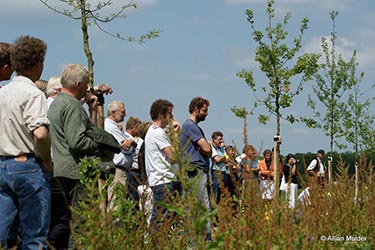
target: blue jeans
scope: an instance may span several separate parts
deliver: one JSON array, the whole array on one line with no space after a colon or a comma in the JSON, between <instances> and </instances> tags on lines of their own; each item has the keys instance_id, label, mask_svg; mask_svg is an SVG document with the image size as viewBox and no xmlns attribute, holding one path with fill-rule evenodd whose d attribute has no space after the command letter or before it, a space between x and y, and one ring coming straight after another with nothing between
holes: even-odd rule
<instances>
[{"instance_id":1,"label":"blue jeans","mask_svg":"<svg viewBox=\"0 0 375 250\"><path fill-rule=\"evenodd\" d=\"M6 240L8 236L10 228L17 213L19 212L23 235L23 242L22 249L32 250L47 249L46 241L48 232L50 216L50 186L46 174L43 172L41 162L32 155L28 155L26 161L17 161L12 157L4 157L0 156L0 214L0 242L6 249ZM17 211L17 202L19 205L19 211Z\"/></svg>"},{"instance_id":2,"label":"blue jeans","mask_svg":"<svg viewBox=\"0 0 375 250\"><path fill-rule=\"evenodd\" d=\"M175 192L178 192L178 194L181 198L182 192L182 187L180 182L178 181L173 181L168 183L162 184L152 187L153 193L153 200L154 198L153 208L151 216L150 223L154 228L156 231L161 223L156 221L158 216L159 216L161 220L168 217L168 213L167 209L163 209L163 207L159 204L162 202L168 202L168 200L172 197L170 196L176 195Z\"/></svg>"},{"instance_id":3,"label":"blue jeans","mask_svg":"<svg viewBox=\"0 0 375 250\"><path fill-rule=\"evenodd\" d=\"M228 187L228 180L227 175L225 171L220 171L212 169L211 168L212 187L213 194L216 202L218 205L221 199L221 195L223 192L222 188L224 188Z\"/></svg>"},{"instance_id":4,"label":"blue jeans","mask_svg":"<svg viewBox=\"0 0 375 250\"><path fill-rule=\"evenodd\" d=\"M127 192L127 197L130 197L135 203L138 211L139 196L138 192L137 187L142 184L142 178L140 170L129 170L127 173L127 177L126 186L128 193Z\"/></svg>"}]
</instances>

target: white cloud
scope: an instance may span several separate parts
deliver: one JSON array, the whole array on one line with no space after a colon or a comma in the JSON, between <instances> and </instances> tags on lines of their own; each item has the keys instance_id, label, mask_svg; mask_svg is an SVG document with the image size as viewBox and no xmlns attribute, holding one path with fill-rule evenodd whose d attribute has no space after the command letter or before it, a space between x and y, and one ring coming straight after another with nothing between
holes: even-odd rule
<instances>
[{"instance_id":1,"label":"white cloud","mask_svg":"<svg viewBox=\"0 0 375 250\"><path fill-rule=\"evenodd\" d=\"M20 0L15 1L13 0L12 1L6 0L0 0L0 6L2 6L1 10L2 9L7 9L7 10L11 9L13 10L18 8L25 9L29 9L42 8L43 6L43 5L40 1Z\"/></svg>"},{"instance_id":2,"label":"white cloud","mask_svg":"<svg viewBox=\"0 0 375 250\"><path fill-rule=\"evenodd\" d=\"M356 1L354 0L328 0L330 1L324 0L279 0L281 1L276 1L277 7L278 8L282 8L282 6L286 4L305 5L309 4L310 5L314 4L313 5L322 9L327 10L339 10L348 9L352 7L355 7ZM247 5L251 2L252 4L257 3L265 5L265 0L254 0L248 1L250 0L224 0L225 3L231 5Z\"/></svg>"},{"instance_id":3,"label":"white cloud","mask_svg":"<svg viewBox=\"0 0 375 250\"><path fill-rule=\"evenodd\" d=\"M336 49L337 55L340 54L344 60L349 61L355 49L357 52L357 61L359 64L359 69L362 70L366 68L373 67L375 61L374 59L375 49L371 43L375 40L375 31L369 30L361 30L358 34L354 34L352 39L344 37L337 37ZM317 37L315 36L308 41L304 46L305 52L312 53L323 53L321 46L322 42L321 37ZM332 45L330 41L330 37L326 36L327 41L330 49ZM320 62L324 63L324 56L321 56Z\"/></svg>"},{"instance_id":4,"label":"white cloud","mask_svg":"<svg viewBox=\"0 0 375 250\"><path fill-rule=\"evenodd\" d=\"M240 69L238 71L242 69L253 69L258 68L258 64L255 60L254 55L255 57L255 52L251 50L246 49L237 47L229 47L231 48L227 48L223 49L223 53L230 59L228 59L236 68Z\"/></svg>"},{"instance_id":5,"label":"white cloud","mask_svg":"<svg viewBox=\"0 0 375 250\"><path fill-rule=\"evenodd\" d=\"M288 132L288 134L295 135L299 135L297 136L303 135L301 136L306 135L308 135L310 133L307 129L303 128L296 128L294 129L290 129Z\"/></svg>"},{"instance_id":6,"label":"white cloud","mask_svg":"<svg viewBox=\"0 0 375 250\"><path fill-rule=\"evenodd\" d=\"M39 0L0 0L0 6L7 6L0 8L0 13L4 13L9 14L15 13L19 15L20 13L28 15L35 15L35 12L44 13L53 12L50 10ZM101 13L106 14L113 13L119 10L121 6L129 4L131 2L136 3L138 9L142 9L155 7L159 2L159 0L141 0L137 1L121 0L115 0L112 5L104 7ZM57 0L46 0L48 5L62 11L66 9L70 10L72 8L69 5ZM98 3L104 0L87 0L88 3L93 7ZM125 9L125 14L129 11L134 8Z\"/></svg>"},{"instance_id":7,"label":"white cloud","mask_svg":"<svg viewBox=\"0 0 375 250\"><path fill-rule=\"evenodd\" d=\"M141 8L148 8L155 7L157 4L158 6L159 0L139 0L137 1L136 2L138 7Z\"/></svg>"},{"instance_id":8,"label":"white cloud","mask_svg":"<svg viewBox=\"0 0 375 250\"><path fill-rule=\"evenodd\" d=\"M247 56L242 56L244 57L234 59L234 64L240 68L243 69L248 69L253 67L257 65L257 63L255 61L253 56L249 55Z\"/></svg>"},{"instance_id":9,"label":"white cloud","mask_svg":"<svg viewBox=\"0 0 375 250\"><path fill-rule=\"evenodd\" d=\"M275 132L276 131L272 128L268 127L254 127L256 128L252 128L248 129L249 132L248 133L249 135L253 134L260 135L265 135L270 136L274 134Z\"/></svg>"},{"instance_id":10,"label":"white cloud","mask_svg":"<svg viewBox=\"0 0 375 250\"><path fill-rule=\"evenodd\" d=\"M223 130L224 134L243 134L243 128L224 128Z\"/></svg>"},{"instance_id":11,"label":"white cloud","mask_svg":"<svg viewBox=\"0 0 375 250\"><path fill-rule=\"evenodd\" d=\"M301 4L308 3L313 1L315 0L283 0L279 2L282 3L292 3ZM225 0L225 3L230 4L249 4L249 0ZM251 0L251 3L261 3L265 4L265 0Z\"/></svg>"},{"instance_id":12,"label":"white cloud","mask_svg":"<svg viewBox=\"0 0 375 250\"><path fill-rule=\"evenodd\" d=\"M125 69L125 72L127 72L127 75L137 78L143 79L147 79L151 78L154 74L154 70L153 66L149 65L132 65Z\"/></svg>"}]
</instances>

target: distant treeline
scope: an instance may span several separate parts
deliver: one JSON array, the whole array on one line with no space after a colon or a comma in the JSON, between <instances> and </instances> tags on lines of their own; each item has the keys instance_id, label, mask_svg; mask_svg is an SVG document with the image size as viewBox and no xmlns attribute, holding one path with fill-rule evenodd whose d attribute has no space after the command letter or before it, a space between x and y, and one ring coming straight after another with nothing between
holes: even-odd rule
<instances>
[{"instance_id":1,"label":"distant treeline","mask_svg":"<svg viewBox=\"0 0 375 250\"><path fill-rule=\"evenodd\" d=\"M367 169L370 163L375 164L375 155L366 155L366 156L356 160L355 152L341 152L343 153L334 152L333 155L332 166L333 174L337 174L337 167L340 162L344 163L345 167L349 167L348 171L349 175L353 175L355 172L355 164L357 160L359 166L362 170ZM307 174L306 171L307 166L310 164L311 160L316 157L316 153L307 152L309 153L295 153L296 157L299 161L298 166L298 171L300 176L303 177ZM328 166L328 158L331 154L326 154L323 159L325 165ZM285 157L282 157L283 161L283 164L285 164Z\"/></svg>"}]
</instances>

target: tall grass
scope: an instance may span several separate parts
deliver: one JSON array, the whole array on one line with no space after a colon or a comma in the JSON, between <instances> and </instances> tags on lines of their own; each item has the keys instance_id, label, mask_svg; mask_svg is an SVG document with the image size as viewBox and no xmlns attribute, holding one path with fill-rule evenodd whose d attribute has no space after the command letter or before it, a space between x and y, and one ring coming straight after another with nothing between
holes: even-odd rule
<instances>
[{"instance_id":1,"label":"tall grass","mask_svg":"<svg viewBox=\"0 0 375 250\"><path fill-rule=\"evenodd\" d=\"M184 195L170 200L163 205L172 215L165 219L160 227L156 230L148 227L147 218L142 211L134 211L135 203L125 199L124 189L119 187L117 193L119 209L113 212L103 213L99 205L105 198L97 189L95 180L86 183L87 196L78 209L73 210L75 222L79 227L79 233L74 234L79 249L184 249L365 249L374 249L375 229L375 195L374 174L371 170L373 166L364 162L360 162L361 178L358 197L355 201L355 190L354 179L348 175L348 167L343 161L337 166L338 172L335 176L335 183L322 187L313 183L310 186L310 205L306 206L298 203L295 209L289 209L287 201L282 198L270 201L260 199L258 183L254 181L237 187L241 190L238 197L232 197L224 191L220 204L214 206L214 211L207 211L204 207L196 198L196 184L187 180L184 173L188 167L186 159L182 156L179 150L176 157L179 167L178 175L183 187ZM213 242L205 242L205 225L208 219L213 220Z\"/></svg>"}]
</instances>

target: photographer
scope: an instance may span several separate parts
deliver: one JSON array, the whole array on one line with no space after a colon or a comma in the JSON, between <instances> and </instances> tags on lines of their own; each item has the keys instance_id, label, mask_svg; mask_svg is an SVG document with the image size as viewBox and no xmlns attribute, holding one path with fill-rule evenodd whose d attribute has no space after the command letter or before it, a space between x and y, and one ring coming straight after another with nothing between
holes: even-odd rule
<instances>
[{"instance_id":1,"label":"photographer","mask_svg":"<svg viewBox=\"0 0 375 250\"><path fill-rule=\"evenodd\" d=\"M286 196L289 201L289 208L294 208L295 206L296 198L298 189L297 178L297 165L298 161L296 159L295 155L289 153L286 157L286 163L283 167L283 179L284 177L286 184L287 182L285 193L286 191Z\"/></svg>"}]
</instances>

